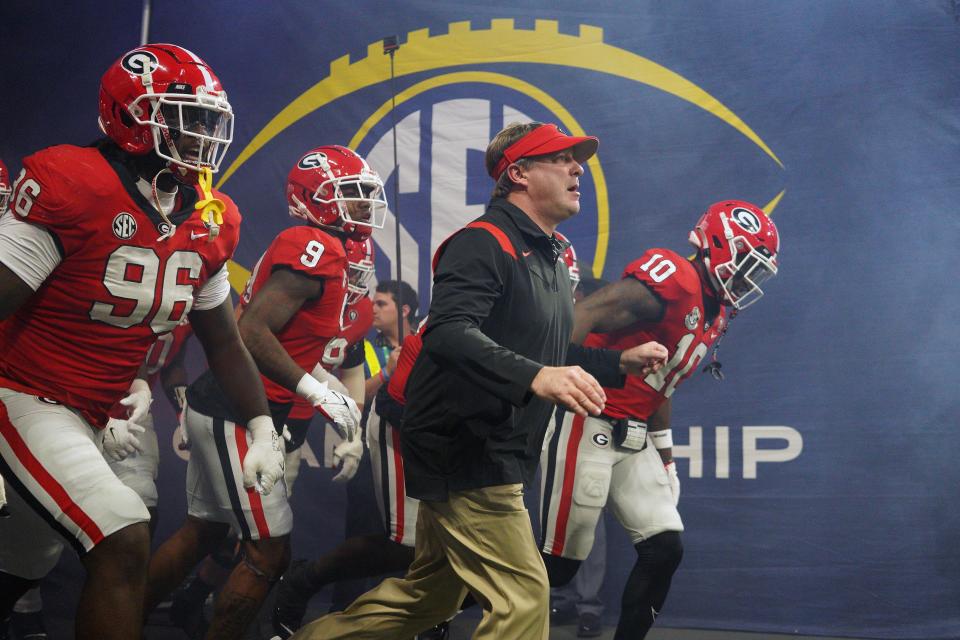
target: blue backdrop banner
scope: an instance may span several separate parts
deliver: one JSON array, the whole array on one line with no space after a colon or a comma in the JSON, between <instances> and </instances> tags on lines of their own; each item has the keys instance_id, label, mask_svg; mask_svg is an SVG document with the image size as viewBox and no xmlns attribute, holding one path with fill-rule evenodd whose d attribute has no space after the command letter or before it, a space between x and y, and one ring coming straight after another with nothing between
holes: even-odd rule
<instances>
[{"instance_id":1,"label":"blue backdrop banner","mask_svg":"<svg viewBox=\"0 0 960 640\"><path fill-rule=\"evenodd\" d=\"M686 235L707 204L725 198L749 199L771 212L782 236L781 269L763 301L737 318L724 342L725 381L695 375L674 397L674 430L681 480L686 553L661 620L661 625L901 639L960 638L959 400L956 390L960 344L953 322L960 314L960 273L952 260L960 243L960 25L954 0L728 0L697 2L531 0L523 3L354 0L348 3L153 0L150 39L191 48L217 71L236 112L235 140L217 180L246 216L232 274L237 287L276 233L290 224L284 197L285 176L301 152L323 143L356 147L385 179L390 206L386 228L376 233L378 277L391 277L396 266L394 216L400 215L403 275L429 304L431 251L456 228L481 213L493 187L483 168L483 151L491 136L508 122L530 119L555 121L570 133L600 136L600 151L587 165L580 214L560 229L575 243L585 271L611 279L650 246L689 252ZM123 3L106 13L88 3L7 3L0 8L0 155L16 174L22 156L47 145L95 140L98 80L109 64L140 41L140 3ZM329 484L329 471L305 467L296 494L295 555L319 555L342 538L343 489ZM162 539L183 518L183 464L171 445L172 411L160 407ZM613 525L606 598L617 603L634 553ZM381 40L399 34L393 83ZM322 434L312 433L309 441L322 462ZM400 170L393 168L395 127Z\"/></svg>"}]
</instances>

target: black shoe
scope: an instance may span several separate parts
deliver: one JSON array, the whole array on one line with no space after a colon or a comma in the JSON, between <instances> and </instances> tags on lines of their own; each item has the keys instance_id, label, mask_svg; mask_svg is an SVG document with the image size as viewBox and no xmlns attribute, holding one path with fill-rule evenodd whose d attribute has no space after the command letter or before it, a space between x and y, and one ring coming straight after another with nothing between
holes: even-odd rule
<instances>
[{"instance_id":1,"label":"black shoe","mask_svg":"<svg viewBox=\"0 0 960 640\"><path fill-rule=\"evenodd\" d=\"M415 640L449 640L449 622L444 622L442 623L422 632L415 637Z\"/></svg>"},{"instance_id":2,"label":"black shoe","mask_svg":"<svg viewBox=\"0 0 960 640\"><path fill-rule=\"evenodd\" d=\"M280 640L285 640L301 627L309 601L313 593L309 586L309 580L307 574L307 560L298 560L293 562L288 570L281 578L278 584L272 621L273 631Z\"/></svg>"},{"instance_id":3,"label":"black shoe","mask_svg":"<svg viewBox=\"0 0 960 640\"><path fill-rule=\"evenodd\" d=\"M589 613L584 613L579 617L577 637L584 638L597 637L602 634L602 622L600 617L595 614Z\"/></svg>"},{"instance_id":4,"label":"black shoe","mask_svg":"<svg viewBox=\"0 0 960 640\"><path fill-rule=\"evenodd\" d=\"M188 586L175 593L171 601L168 616L173 625L181 629L190 640L202 640L206 633L209 623L205 618L204 609L208 594L195 592Z\"/></svg>"},{"instance_id":5,"label":"black shoe","mask_svg":"<svg viewBox=\"0 0 960 640\"><path fill-rule=\"evenodd\" d=\"M571 624L578 619L576 612L573 608L557 607L551 604L550 615L550 624L558 626Z\"/></svg>"},{"instance_id":6,"label":"black shoe","mask_svg":"<svg viewBox=\"0 0 960 640\"><path fill-rule=\"evenodd\" d=\"M15 611L11 614L10 621L10 633L11 637L21 640L47 640L48 635L44 625L42 611L27 613L18 613Z\"/></svg>"}]
</instances>

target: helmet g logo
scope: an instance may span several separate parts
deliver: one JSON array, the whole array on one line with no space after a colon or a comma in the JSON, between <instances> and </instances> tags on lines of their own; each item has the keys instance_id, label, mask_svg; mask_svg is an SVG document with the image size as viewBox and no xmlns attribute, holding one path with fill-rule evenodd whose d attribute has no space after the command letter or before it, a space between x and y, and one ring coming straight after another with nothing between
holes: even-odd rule
<instances>
[{"instance_id":1,"label":"helmet g logo","mask_svg":"<svg viewBox=\"0 0 960 640\"><path fill-rule=\"evenodd\" d=\"M750 210L743 208L736 208L731 213L731 217L734 222L748 233L756 235L761 229L761 223L757 216Z\"/></svg>"},{"instance_id":2,"label":"helmet g logo","mask_svg":"<svg viewBox=\"0 0 960 640\"><path fill-rule=\"evenodd\" d=\"M298 168L305 169L320 168L327 171L329 166L327 155L321 152L317 152L306 155L298 162Z\"/></svg>"},{"instance_id":3,"label":"helmet g logo","mask_svg":"<svg viewBox=\"0 0 960 640\"><path fill-rule=\"evenodd\" d=\"M132 51L123 58L120 65L126 70L135 75L145 75L153 72L159 66L159 62L155 55L148 51Z\"/></svg>"}]
</instances>

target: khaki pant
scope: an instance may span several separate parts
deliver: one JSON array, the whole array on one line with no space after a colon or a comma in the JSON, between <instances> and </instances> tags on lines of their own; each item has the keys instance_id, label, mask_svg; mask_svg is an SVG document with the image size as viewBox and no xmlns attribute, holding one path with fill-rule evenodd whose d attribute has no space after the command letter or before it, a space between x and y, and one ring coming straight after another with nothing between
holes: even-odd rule
<instances>
[{"instance_id":1,"label":"khaki pant","mask_svg":"<svg viewBox=\"0 0 960 640\"><path fill-rule=\"evenodd\" d=\"M528 514L523 503L521 485L515 484L451 493L447 502L421 502L417 523L415 557L405 578L389 578L359 598L343 612L328 615L306 626L292 637L296 640L375 639L404 640L447 619L456 613L468 590L484 609L483 618L474 635L474 640L547 640L549 628L549 587L545 568L534 539Z\"/></svg>"}]
</instances>

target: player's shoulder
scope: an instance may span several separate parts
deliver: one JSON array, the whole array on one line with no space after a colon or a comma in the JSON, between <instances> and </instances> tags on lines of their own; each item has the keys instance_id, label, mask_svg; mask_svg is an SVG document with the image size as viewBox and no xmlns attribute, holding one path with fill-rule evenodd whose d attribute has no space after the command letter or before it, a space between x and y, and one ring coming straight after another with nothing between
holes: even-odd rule
<instances>
[{"instance_id":1,"label":"player's shoulder","mask_svg":"<svg viewBox=\"0 0 960 640\"><path fill-rule=\"evenodd\" d=\"M57 190L74 198L84 193L95 195L102 195L116 186L116 178L110 166L96 147L82 147L71 145L57 145L37 151L24 159L23 165L29 178L39 181L49 198Z\"/></svg>"},{"instance_id":2,"label":"player's shoulder","mask_svg":"<svg viewBox=\"0 0 960 640\"><path fill-rule=\"evenodd\" d=\"M212 193L214 197L224 202L225 208L223 215L225 223L239 226L242 220L242 215L235 201L228 195L213 188Z\"/></svg>"},{"instance_id":3,"label":"player's shoulder","mask_svg":"<svg viewBox=\"0 0 960 640\"><path fill-rule=\"evenodd\" d=\"M288 244L295 245L301 248L311 242L319 243L325 248L323 252L345 258L346 254L342 241L323 229L309 225L296 225L283 230L275 237L274 244Z\"/></svg>"},{"instance_id":4,"label":"player's shoulder","mask_svg":"<svg viewBox=\"0 0 960 640\"><path fill-rule=\"evenodd\" d=\"M698 294L701 286L699 276L691 261L671 249L663 248L652 248L644 252L640 257L628 264L623 273L623 277L633 277L653 288L662 296L669 298L678 298Z\"/></svg>"}]
</instances>

